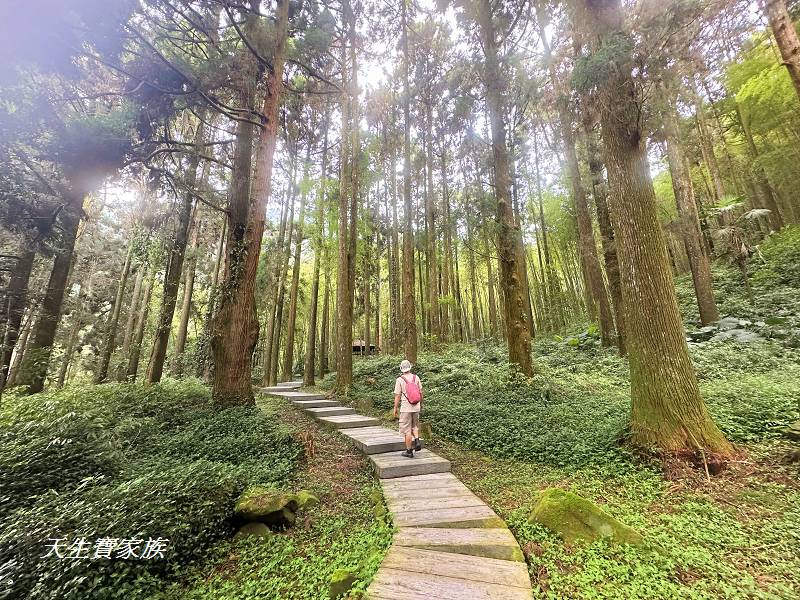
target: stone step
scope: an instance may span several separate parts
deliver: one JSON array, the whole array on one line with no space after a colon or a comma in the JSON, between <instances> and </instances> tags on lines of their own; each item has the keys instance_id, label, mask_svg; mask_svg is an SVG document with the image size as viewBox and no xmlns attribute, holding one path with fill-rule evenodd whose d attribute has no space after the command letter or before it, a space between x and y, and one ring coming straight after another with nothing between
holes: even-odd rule
<instances>
[{"instance_id":1,"label":"stone step","mask_svg":"<svg viewBox=\"0 0 800 600\"><path fill-rule=\"evenodd\" d=\"M369 588L369 597L373 600L402 600L416 597L431 600L530 600L531 590L513 586L421 573L409 573L399 569L381 567Z\"/></svg>"},{"instance_id":2,"label":"stone step","mask_svg":"<svg viewBox=\"0 0 800 600\"><path fill-rule=\"evenodd\" d=\"M357 412L353 408L341 406L333 406L331 407L314 407L305 409L307 413L317 418L329 416L348 415L354 414Z\"/></svg>"},{"instance_id":3,"label":"stone step","mask_svg":"<svg viewBox=\"0 0 800 600\"><path fill-rule=\"evenodd\" d=\"M396 531L393 546L416 548L459 554L490 558L507 561L516 561L524 563L524 557L520 548L510 531L506 528L443 528L421 527L401 527Z\"/></svg>"},{"instance_id":4,"label":"stone step","mask_svg":"<svg viewBox=\"0 0 800 600\"><path fill-rule=\"evenodd\" d=\"M326 399L326 395L319 393L296 391L282 391L272 392L272 395L283 397L292 400L321 400Z\"/></svg>"},{"instance_id":5,"label":"stone step","mask_svg":"<svg viewBox=\"0 0 800 600\"><path fill-rule=\"evenodd\" d=\"M385 479L427 474L449 472L450 468L450 462L426 449L415 453L413 458L405 458L398 452L391 452L380 454L374 454L369 457L380 479Z\"/></svg>"},{"instance_id":6,"label":"stone step","mask_svg":"<svg viewBox=\"0 0 800 600\"><path fill-rule=\"evenodd\" d=\"M394 513L393 518L394 524L399 527L453 528L459 529L468 528L502 528L506 524L490 508L484 504L455 508L424 508ZM421 506L422 502L416 506Z\"/></svg>"},{"instance_id":7,"label":"stone step","mask_svg":"<svg viewBox=\"0 0 800 600\"><path fill-rule=\"evenodd\" d=\"M315 408L332 407L337 407L341 406L338 402L331 400L292 400L291 403L295 406L305 409Z\"/></svg>"},{"instance_id":8,"label":"stone step","mask_svg":"<svg viewBox=\"0 0 800 600\"><path fill-rule=\"evenodd\" d=\"M386 496L387 506L392 514L406 513L423 510L427 511L482 506L486 506L485 502L470 492L463 492L455 496L432 498L425 489L417 492L407 492L403 495Z\"/></svg>"},{"instance_id":9,"label":"stone step","mask_svg":"<svg viewBox=\"0 0 800 600\"><path fill-rule=\"evenodd\" d=\"M355 414L343 415L318 418L320 422L330 425L338 429L365 427L377 425L380 422L376 418Z\"/></svg>"},{"instance_id":10,"label":"stone step","mask_svg":"<svg viewBox=\"0 0 800 600\"><path fill-rule=\"evenodd\" d=\"M445 487L428 488L417 483L416 486L393 489L383 488L384 496L388 501L401 500L405 498L412 497L416 494L420 493L424 493L426 500L432 500L459 497L473 493L464 485L453 484Z\"/></svg>"},{"instance_id":11,"label":"stone step","mask_svg":"<svg viewBox=\"0 0 800 600\"><path fill-rule=\"evenodd\" d=\"M392 546L388 551L381 566L411 573L422 573L504 585L526 589L531 589L527 565L523 562L512 561L414 548Z\"/></svg>"},{"instance_id":12,"label":"stone step","mask_svg":"<svg viewBox=\"0 0 800 600\"><path fill-rule=\"evenodd\" d=\"M366 454L370 455L395 451L401 451L405 449L405 444L404 437L396 431L383 427L361 427L363 428L347 429L340 430L341 433L352 440L359 449Z\"/></svg>"},{"instance_id":13,"label":"stone step","mask_svg":"<svg viewBox=\"0 0 800 600\"><path fill-rule=\"evenodd\" d=\"M299 389L302 385L302 381L298 381L296 382L291 382L279 383L274 386L260 388L260 391L264 393L285 392Z\"/></svg>"}]
</instances>

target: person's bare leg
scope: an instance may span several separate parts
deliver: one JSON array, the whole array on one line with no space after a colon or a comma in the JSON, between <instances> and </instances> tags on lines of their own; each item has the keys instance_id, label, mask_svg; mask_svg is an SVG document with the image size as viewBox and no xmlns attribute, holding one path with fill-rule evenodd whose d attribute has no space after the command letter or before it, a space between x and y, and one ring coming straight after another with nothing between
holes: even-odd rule
<instances>
[{"instance_id":1,"label":"person's bare leg","mask_svg":"<svg viewBox=\"0 0 800 600\"><path fill-rule=\"evenodd\" d=\"M405 433L405 445L407 450L412 450L413 438L411 431L410 433Z\"/></svg>"}]
</instances>

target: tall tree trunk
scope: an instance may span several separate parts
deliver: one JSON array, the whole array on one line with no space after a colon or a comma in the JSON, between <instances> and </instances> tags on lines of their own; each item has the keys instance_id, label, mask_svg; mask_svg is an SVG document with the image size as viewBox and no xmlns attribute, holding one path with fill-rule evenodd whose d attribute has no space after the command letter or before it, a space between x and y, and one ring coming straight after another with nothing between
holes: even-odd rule
<instances>
[{"instance_id":1,"label":"tall tree trunk","mask_svg":"<svg viewBox=\"0 0 800 600\"><path fill-rule=\"evenodd\" d=\"M114 350L119 319L132 260L134 247L133 239L131 239L129 245L119 282L111 314L109 319L104 348L99 361L98 368L95 378L95 383L98 384L107 381L109 363Z\"/></svg>"},{"instance_id":2,"label":"tall tree trunk","mask_svg":"<svg viewBox=\"0 0 800 600\"><path fill-rule=\"evenodd\" d=\"M319 287L321 256L323 251L325 214L326 210L326 184L328 161L328 143L329 113L326 111L324 122L323 152L319 187L317 195L316 218L316 228L314 240L314 258L313 273L309 312L306 351L304 365L304 387L312 387L315 383L315 353L317 337L317 322Z\"/></svg>"},{"instance_id":3,"label":"tall tree trunk","mask_svg":"<svg viewBox=\"0 0 800 600\"><path fill-rule=\"evenodd\" d=\"M72 316L73 321L68 338L67 344L63 356L56 382L56 388L59 389L63 388L72 357L74 353L80 330L85 322L85 301L82 297L83 289L81 282L78 282L78 289L76 297L76 307ZM91 297L92 291L92 276L90 275L89 280L87 297Z\"/></svg>"},{"instance_id":4,"label":"tall tree trunk","mask_svg":"<svg viewBox=\"0 0 800 600\"><path fill-rule=\"evenodd\" d=\"M170 250L165 271L163 294L147 376L148 383L158 383L162 376L177 300L178 289L182 273L194 198L192 191L197 181L197 170L204 140L204 124L201 119L197 125L194 136L195 152L189 160L186 175L187 189L184 193L179 211L174 241Z\"/></svg>"},{"instance_id":5,"label":"tall tree trunk","mask_svg":"<svg viewBox=\"0 0 800 600\"><path fill-rule=\"evenodd\" d=\"M125 381L126 375L127 361L134 332L134 328L141 298L146 268L143 263L136 268L136 276L130 301L121 351L121 359L117 368L116 379L121 382Z\"/></svg>"},{"instance_id":6,"label":"tall tree trunk","mask_svg":"<svg viewBox=\"0 0 800 600\"><path fill-rule=\"evenodd\" d=\"M424 135L426 184L425 189L425 247L427 271L427 297L429 308L429 333L438 340L441 336L439 313L438 286L438 268L435 196L433 184L432 118L432 108L430 103L425 104L425 131Z\"/></svg>"},{"instance_id":7,"label":"tall tree trunk","mask_svg":"<svg viewBox=\"0 0 800 600\"><path fill-rule=\"evenodd\" d=\"M136 380L144 335L146 330L150 307L152 293L157 273L155 267L150 267L151 273L142 296L142 303L134 331L133 340L128 361L126 372L126 379L131 382Z\"/></svg>"},{"instance_id":8,"label":"tall tree trunk","mask_svg":"<svg viewBox=\"0 0 800 600\"><path fill-rule=\"evenodd\" d=\"M714 199L718 204L725 196L725 189L713 144L713 140L711 136L705 116L705 110L699 95L692 89L695 107L695 112L703 160L709 172L713 184L712 189L714 195Z\"/></svg>"},{"instance_id":9,"label":"tall tree trunk","mask_svg":"<svg viewBox=\"0 0 800 600\"><path fill-rule=\"evenodd\" d=\"M304 227L306 196L305 185L301 195L298 223L295 229L295 244L289 307L287 330L287 337L284 352L282 374L285 381L291 380L293 371L295 330L296 326L300 265ZM308 178L308 171L310 160L311 143L309 142L307 148L306 157L304 165L303 176L305 182Z\"/></svg>"},{"instance_id":10,"label":"tall tree trunk","mask_svg":"<svg viewBox=\"0 0 800 600\"><path fill-rule=\"evenodd\" d=\"M500 268L501 285L504 297L503 305L508 344L509 361L518 366L523 375L532 376L533 370L531 354L530 330L527 320L523 285L520 279L519 261L522 254L519 247L521 240L516 228L510 194L510 179L504 118L505 106L503 71L497 51L491 4L489 0L479 0L478 14L485 60L484 75L491 133L495 180L495 197L497 205L497 220L498 230L497 239Z\"/></svg>"},{"instance_id":11,"label":"tall tree trunk","mask_svg":"<svg viewBox=\"0 0 800 600\"><path fill-rule=\"evenodd\" d=\"M18 257L10 279L7 291L7 306L2 343L2 362L0 366L0 395L5 387L10 370L12 356L20 334L20 327L25 310L28 296L28 286L35 258L35 252L23 247Z\"/></svg>"},{"instance_id":12,"label":"tall tree trunk","mask_svg":"<svg viewBox=\"0 0 800 600\"><path fill-rule=\"evenodd\" d=\"M620 356L626 356L624 313L619 267L614 233L608 207L608 196L606 184L603 173L604 167L596 133L594 129L594 119L587 107L584 107L584 125L587 143L588 162L592 185L592 194L594 198L604 257L605 268L608 279L617 332L616 341Z\"/></svg>"},{"instance_id":13,"label":"tall tree trunk","mask_svg":"<svg viewBox=\"0 0 800 600\"><path fill-rule=\"evenodd\" d=\"M54 341L61 315L61 311L72 260L80 219L79 214L85 194L76 193L60 213L62 221L62 233L60 247L56 250L49 280L42 302L32 341L28 345L21 368L21 372L25 379L22 383L28 385L28 393L32 394L43 391L52 351Z\"/></svg>"},{"instance_id":14,"label":"tall tree trunk","mask_svg":"<svg viewBox=\"0 0 800 600\"><path fill-rule=\"evenodd\" d=\"M471 221L468 214L466 218L467 230L468 266L470 285L471 307L472 315L472 330L474 339L480 339L483 335L481 328L477 291L476 263L475 259L474 246L475 243L473 239Z\"/></svg>"},{"instance_id":15,"label":"tall tree trunk","mask_svg":"<svg viewBox=\"0 0 800 600\"><path fill-rule=\"evenodd\" d=\"M291 244L294 227L294 207L296 186L294 182L294 168L292 168L291 189L289 193L290 203L287 224L287 230L284 248L281 248L282 259L279 266L277 295L274 312L273 326L271 332L270 351L268 385L275 385L278 381L278 371L279 349L282 332L286 286L286 281L288 274L288 265L291 252Z\"/></svg>"},{"instance_id":16,"label":"tall tree trunk","mask_svg":"<svg viewBox=\"0 0 800 600\"><path fill-rule=\"evenodd\" d=\"M787 69L799 100L800 100L800 42L785 0L761 0L762 8L766 14L782 58L783 64Z\"/></svg>"},{"instance_id":17,"label":"tall tree trunk","mask_svg":"<svg viewBox=\"0 0 800 600\"><path fill-rule=\"evenodd\" d=\"M287 226L289 228L289 219L293 217L295 181L295 161L290 157L289 181L281 211L278 234L275 245L275 265L270 287L271 291L267 304L267 313L266 334L265 338L262 383L265 387L273 384L273 340L275 332L278 303L283 301L282 291L287 264L285 263L286 257ZM287 239L291 240L291 234L289 230ZM289 218L290 206L292 216Z\"/></svg>"},{"instance_id":18,"label":"tall tree trunk","mask_svg":"<svg viewBox=\"0 0 800 600\"><path fill-rule=\"evenodd\" d=\"M769 220L774 230L780 230L784 223L778 204L763 167L757 164L759 152L752 134L749 122L749 116L742 111L738 102L734 99L737 116L741 125L745 140L752 173L753 181L760 206L770 210Z\"/></svg>"},{"instance_id":19,"label":"tall tree trunk","mask_svg":"<svg viewBox=\"0 0 800 600\"><path fill-rule=\"evenodd\" d=\"M173 374L180 376L184 371L184 356L188 332L188 327L191 311L197 261L200 243L200 233L202 229L202 221L198 221L195 208L195 222L192 228L192 244L184 270L184 285L180 316L176 339L173 361Z\"/></svg>"},{"instance_id":20,"label":"tall tree trunk","mask_svg":"<svg viewBox=\"0 0 800 600\"><path fill-rule=\"evenodd\" d=\"M222 225L219 235L213 266L212 279L208 294L208 301L203 321L203 330L198 345L196 355L196 376L201 377L208 382L211 377L211 370L213 363L211 352L211 342L213 322L217 304L219 275L223 263L224 249L226 240L227 222L227 215L222 218Z\"/></svg>"},{"instance_id":21,"label":"tall tree trunk","mask_svg":"<svg viewBox=\"0 0 800 600\"><path fill-rule=\"evenodd\" d=\"M242 122L238 124L246 130L237 133L237 146L234 161L234 174L242 178L231 195L228 256L224 289L218 312L215 318L212 346L214 356L213 403L220 408L237 405L254 403L251 380L252 354L258 339L258 323L255 304L256 275L265 223L266 205L271 194L272 167L277 135L278 113L283 93L283 76L289 5L289 0L276 0L276 19L272 36L273 46L271 66L265 77L265 96L260 116L261 122L251 193L249 183L249 173L251 158L252 127ZM247 108L253 105L254 90L244 93L242 107ZM249 72L245 70L242 76L247 78Z\"/></svg>"},{"instance_id":22,"label":"tall tree trunk","mask_svg":"<svg viewBox=\"0 0 800 600\"><path fill-rule=\"evenodd\" d=\"M330 270L327 265L327 249L325 253L326 260L324 297L323 304L322 319L320 329L320 341L319 376L323 380L328 371L329 324L330 302Z\"/></svg>"},{"instance_id":23,"label":"tall tree trunk","mask_svg":"<svg viewBox=\"0 0 800 600\"><path fill-rule=\"evenodd\" d=\"M668 158L683 240L692 274L696 298L699 309L701 324L706 325L719 320L719 313L714 299L712 278L709 258L703 249L703 241L690 173L686 167L685 157L680 146L678 117L676 103L677 98L674 90L667 90L666 105L663 114L664 129Z\"/></svg>"},{"instance_id":24,"label":"tall tree trunk","mask_svg":"<svg viewBox=\"0 0 800 600\"><path fill-rule=\"evenodd\" d=\"M597 252L597 247L584 185L582 181L576 147L576 140L572 125L574 119L569 107L569 99L568 92L560 81L545 30L546 19L543 7L540 2L537 6L538 24L545 57L557 98L556 102L558 111L562 141L562 147L566 161L572 199L575 208L578 236L579 252L587 289L587 307L590 318L595 319L599 315L601 342L603 346L610 346L615 339L614 322Z\"/></svg>"},{"instance_id":25,"label":"tall tree trunk","mask_svg":"<svg viewBox=\"0 0 800 600\"><path fill-rule=\"evenodd\" d=\"M650 176L644 134L642 130L640 101L633 77L633 58L629 52L621 55L618 49L626 38L623 28L621 0L584 1L581 5L587 18L586 33L593 38L593 52L607 52L608 47L614 48L616 59L599 85L601 122L610 186L610 210L615 229L623 289L623 300L631 375L631 444L647 448L658 447L668 452L704 449L723 454L730 454L733 449L714 423L700 394L694 369L690 361L659 221L655 194Z\"/></svg>"},{"instance_id":26,"label":"tall tree trunk","mask_svg":"<svg viewBox=\"0 0 800 600\"><path fill-rule=\"evenodd\" d=\"M417 326L414 296L415 277L414 266L414 235L412 227L411 162L410 137L411 120L410 113L409 65L410 58L408 39L408 21L407 6L408 0L400 0L402 5L401 18L401 32L403 84L404 135L403 146L403 181L404 215L402 278L402 319L404 350L405 358L413 363L417 362Z\"/></svg>"},{"instance_id":27,"label":"tall tree trunk","mask_svg":"<svg viewBox=\"0 0 800 600\"><path fill-rule=\"evenodd\" d=\"M35 330L38 314L39 302L37 298L28 309L27 316L23 321L20 331L20 335L16 347L12 356L6 387L10 387L16 384L19 376L20 369L24 361L31 332Z\"/></svg>"}]
</instances>

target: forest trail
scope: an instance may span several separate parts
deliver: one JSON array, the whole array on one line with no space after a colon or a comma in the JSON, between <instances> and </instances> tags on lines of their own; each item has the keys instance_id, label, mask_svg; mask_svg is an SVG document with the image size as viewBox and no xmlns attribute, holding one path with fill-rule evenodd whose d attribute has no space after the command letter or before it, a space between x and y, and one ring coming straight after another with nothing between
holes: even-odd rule
<instances>
[{"instance_id":1,"label":"forest trail","mask_svg":"<svg viewBox=\"0 0 800 600\"><path fill-rule=\"evenodd\" d=\"M395 430L381 426L376 418L356 414L354 410L328 399L323 394L300 392L301 382L289 382L261 390L266 393L286 398L321 422L337 429L369 457L381 482L385 499L397 530L392 543L368 590L368 598L375 600L398 600L413 596L439 600L459 600L466 598L481 600L528 600L532 593L527 568L520 546L502 519L450 471L450 462L426 449L417 452L413 460L398 455L404 448L403 436Z\"/></svg>"}]
</instances>

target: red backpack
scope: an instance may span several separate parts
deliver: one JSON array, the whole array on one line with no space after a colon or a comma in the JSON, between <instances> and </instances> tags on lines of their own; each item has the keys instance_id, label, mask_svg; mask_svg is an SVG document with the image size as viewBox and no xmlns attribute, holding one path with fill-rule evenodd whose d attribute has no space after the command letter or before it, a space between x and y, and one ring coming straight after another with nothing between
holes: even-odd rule
<instances>
[{"instance_id":1,"label":"red backpack","mask_svg":"<svg viewBox=\"0 0 800 600\"><path fill-rule=\"evenodd\" d=\"M409 404L414 405L418 404L422 399L422 394L419 386L417 382L418 380L414 374L412 381L407 380L404 376L400 376L406 382L406 393L404 394Z\"/></svg>"}]
</instances>

